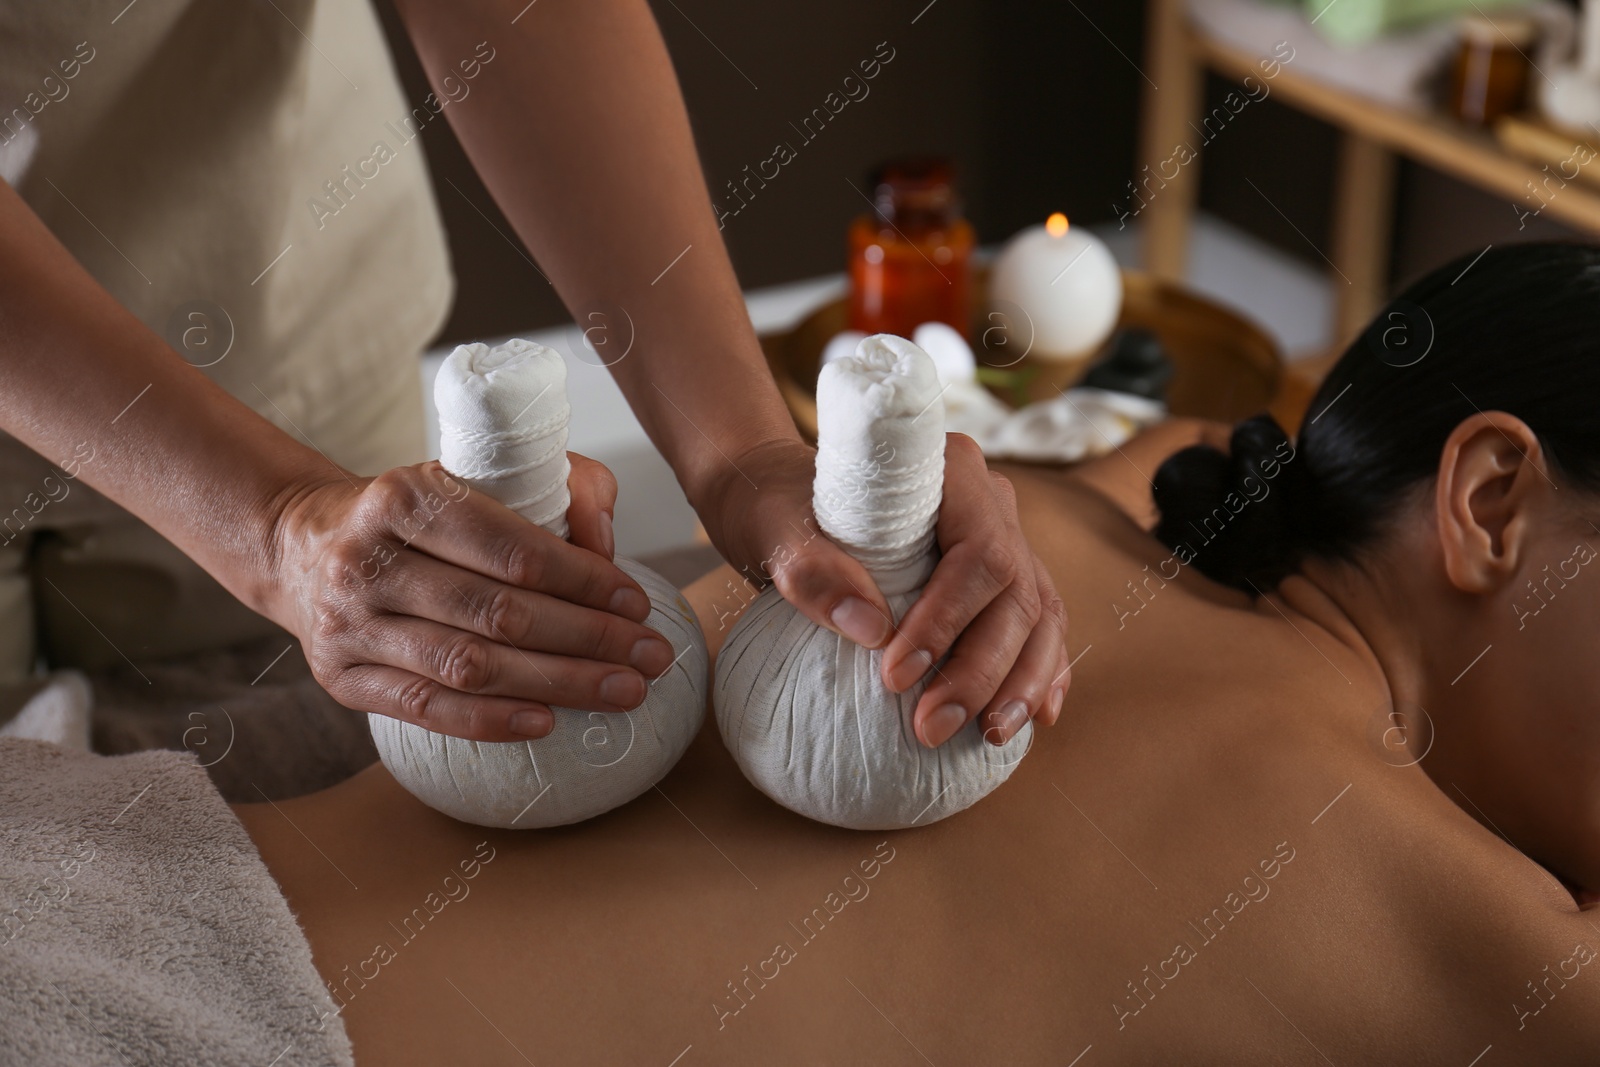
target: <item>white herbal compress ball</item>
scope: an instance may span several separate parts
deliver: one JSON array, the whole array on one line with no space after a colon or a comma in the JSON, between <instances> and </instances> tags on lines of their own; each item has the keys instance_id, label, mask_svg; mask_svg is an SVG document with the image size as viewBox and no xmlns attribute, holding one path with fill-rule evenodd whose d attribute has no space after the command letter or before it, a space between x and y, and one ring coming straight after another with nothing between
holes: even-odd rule
<instances>
[{"instance_id":1,"label":"white herbal compress ball","mask_svg":"<svg viewBox=\"0 0 1600 1067\"><path fill-rule=\"evenodd\" d=\"M691 607L665 579L637 563L618 557L615 564L641 585L652 602L646 624L672 645L677 661L649 685L645 703L625 714L554 708L554 730L542 739L505 743L485 743L450 737L382 714L369 714L370 729L382 760L397 781L426 804L459 820L486 826L528 828L562 825L588 819L630 801L662 779L681 757L703 722L708 661L704 637ZM566 368L559 354L546 347L516 338L492 349L480 343L458 347L442 366L434 388L441 426L441 463L453 475L556 535L567 537L568 479Z\"/></svg>"},{"instance_id":2,"label":"white herbal compress ball","mask_svg":"<svg viewBox=\"0 0 1600 1067\"><path fill-rule=\"evenodd\" d=\"M721 736L747 778L777 803L818 821L855 829L889 829L928 824L967 808L1004 782L1032 742L1031 722L1002 747L986 743L975 719L937 750L925 748L916 738L911 717L928 678L898 696L883 686L881 656L810 622L770 588L754 601L733 628L718 658L713 697ZM823 532L863 564L885 595L897 623L915 600L937 561L933 533L941 498L945 443L939 381L930 357L909 341L887 334L863 339L855 355L825 365L818 381L819 442L813 505Z\"/></svg>"}]
</instances>

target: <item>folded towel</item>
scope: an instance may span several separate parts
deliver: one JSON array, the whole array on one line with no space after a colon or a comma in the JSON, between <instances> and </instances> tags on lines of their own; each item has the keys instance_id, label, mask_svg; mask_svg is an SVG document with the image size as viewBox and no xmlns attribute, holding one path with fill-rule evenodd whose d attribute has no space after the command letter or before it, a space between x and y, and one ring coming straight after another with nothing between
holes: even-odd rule
<instances>
[{"instance_id":1,"label":"folded towel","mask_svg":"<svg viewBox=\"0 0 1600 1067\"><path fill-rule=\"evenodd\" d=\"M87 679L79 671L63 670L50 675L22 706L15 716L0 726L0 737L19 738L47 742L72 751L89 751L91 691Z\"/></svg>"},{"instance_id":2,"label":"folded towel","mask_svg":"<svg viewBox=\"0 0 1600 1067\"><path fill-rule=\"evenodd\" d=\"M50 1065L353 1064L348 1037L312 962L308 943L250 840L191 753L149 752L113 758L73 752L39 741L0 738L0 1064Z\"/></svg>"}]
</instances>

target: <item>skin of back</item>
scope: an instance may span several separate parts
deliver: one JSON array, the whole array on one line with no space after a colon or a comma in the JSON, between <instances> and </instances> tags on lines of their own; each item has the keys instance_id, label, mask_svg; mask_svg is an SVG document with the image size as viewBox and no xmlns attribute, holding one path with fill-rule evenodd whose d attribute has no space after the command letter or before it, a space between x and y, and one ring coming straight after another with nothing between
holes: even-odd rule
<instances>
[{"instance_id":1,"label":"skin of back","mask_svg":"<svg viewBox=\"0 0 1600 1067\"><path fill-rule=\"evenodd\" d=\"M1147 471L1166 453L1215 429L1178 423L1071 473L1011 467L1025 531L1068 603L1073 678L1065 712L1003 788L974 808L927 828L872 834L820 826L779 808L744 781L710 725L662 784L626 807L577 827L523 834L464 826L421 806L376 766L335 788L300 799L236 809L300 919L360 1061L398 1064L443 1062L1257 1064L1583 1064L1600 1060L1600 926L1564 887L1388 745L1390 692L1377 660L1352 631L1211 583L1149 535ZM715 650L748 591L725 567L688 592Z\"/></svg>"}]
</instances>

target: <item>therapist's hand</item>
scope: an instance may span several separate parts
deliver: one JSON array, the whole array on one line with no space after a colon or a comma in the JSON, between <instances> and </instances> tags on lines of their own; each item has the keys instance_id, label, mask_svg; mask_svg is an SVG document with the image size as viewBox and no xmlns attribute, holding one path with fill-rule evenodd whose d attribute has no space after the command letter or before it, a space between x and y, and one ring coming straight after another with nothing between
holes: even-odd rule
<instances>
[{"instance_id":1,"label":"therapist's hand","mask_svg":"<svg viewBox=\"0 0 1600 1067\"><path fill-rule=\"evenodd\" d=\"M734 567L756 581L770 580L807 618L868 648L883 649L883 679L893 692L908 690L948 653L914 710L914 725L921 743L936 748L977 715L986 738L997 745L1008 740L1031 718L1053 725L1070 681L1065 651L1066 615L1049 575L1023 538L1012 485L1003 476L989 472L977 444L964 434L947 435L943 500L935 533L942 556L922 595L894 628L883 596L863 567L819 531L812 507L814 451L796 442L775 441L738 456L699 509L712 540Z\"/></svg>"},{"instance_id":2,"label":"therapist's hand","mask_svg":"<svg viewBox=\"0 0 1600 1067\"><path fill-rule=\"evenodd\" d=\"M300 488L281 509L274 540L278 576L267 614L299 637L316 680L341 703L353 709L385 714L443 733L481 741L512 741L545 736L553 727L550 705L596 711L625 711L643 702L647 682L671 666L672 646L643 624L650 605L642 589L611 562L615 480L601 464L572 453L570 545L452 477L436 461L392 470L376 478L339 478Z\"/></svg>"}]
</instances>

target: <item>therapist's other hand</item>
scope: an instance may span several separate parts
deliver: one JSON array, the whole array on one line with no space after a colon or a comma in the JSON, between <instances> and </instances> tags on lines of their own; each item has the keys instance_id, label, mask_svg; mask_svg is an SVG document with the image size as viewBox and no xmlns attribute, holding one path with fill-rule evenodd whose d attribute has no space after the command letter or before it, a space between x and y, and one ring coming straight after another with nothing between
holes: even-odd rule
<instances>
[{"instance_id":1,"label":"therapist's other hand","mask_svg":"<svg viewBox=\"0 0 1600 1067\"><path fill-rule=\"evenodd\" d=\"M713 542L735 568L757 582L769 580L807 618L868 648L883 649L883 680L896 693L909 689L946 655L915 709L913 723L922 744L940 746L977 715L986 740L1003 745L1034 717L1047 725L1056 722L1070 677L1065 656L1066 615L1051 578L1022 535L1014 491L1005 477L989 472L977 444L967 435L948 434L942 507L935 532L942 556L922 595L895 627L883 596L863 566L820 532L812 507L814 451L798 442L772 442L740 455L699 508Z\"/></svg>"},{"instance_id":2,"label":"therapist's other hand","mask_svg":"<svg viewBox=\"0 0 1600 1067\"><path fill-rule=\"evenodd\" d=\"M550 706L620 712L642 703L648 681L667 669L674 657L670 644L642 624L650 604L641 588L611 562L615 479L600 463L571 453L571 544L563 541L449 475L437 461L391 470L376 478L336 478L295 490L280 507L273 540L277 578L267 614L299 637L316 680L345 707L392 716L446 734L480 741L513 741L544 736L554 727Z\"/></svg>"}]
</instances>

